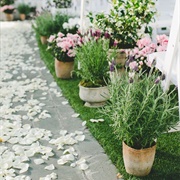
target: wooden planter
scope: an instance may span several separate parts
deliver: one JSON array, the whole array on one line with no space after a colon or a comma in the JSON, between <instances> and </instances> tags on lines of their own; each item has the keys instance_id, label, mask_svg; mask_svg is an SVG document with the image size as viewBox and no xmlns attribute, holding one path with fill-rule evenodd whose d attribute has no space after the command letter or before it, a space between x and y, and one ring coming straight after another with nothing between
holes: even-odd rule
<instances>
[{"instance_id":1,"label":"wooden planter","mask_svg":"<svg viewBox=\"0 0 180 180\"><path fill-rule=\"evenodd\" d=\"M145 176L149 174L151 170L154 160L156 148L156 144L153 146L152 147L138 150L139 149L134 149L128 146L123 142L123 158L126 171L128 173L135 176Z\"/></svg>"},{"instance_id":2,"label":"wooden planter","mask_svg":"<svg viewBox=\"0 0 180 180\"><path fill-rule=\"evenodd\" d=\"M107 86L101 87L93 87L95 88L84 87L80 85L79 86L79 96L81 100L85 101L85 102L84 106L89 107L99 107L104 106L106 102L109 98L109 91Z\"/></svg>"},{"instance_id":3,"label":"wooden planter","mask_svg":"<svg viewBox=\"0 0 180 180\"><path fill-rule=\"evenodd\" d=\"M58 78L65 79L70 79L72 76L72 72L74 68L74 61L68 62L58 61L60 60L55 59L55 69L56 75Z\"/></svg>"}]
</instances>

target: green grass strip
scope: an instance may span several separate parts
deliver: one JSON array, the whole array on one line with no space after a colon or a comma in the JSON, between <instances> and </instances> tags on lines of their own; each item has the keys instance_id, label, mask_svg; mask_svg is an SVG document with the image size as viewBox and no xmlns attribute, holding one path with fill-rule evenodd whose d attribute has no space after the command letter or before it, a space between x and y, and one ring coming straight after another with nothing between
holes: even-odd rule
<instances>
[{"instance_id":1,"label":"green grass strip","mask_svg":"<svg viewBox=\"0 0 180 180\"><path fill-rule=\"evenodd\" d=\"M83 106L83 101L79 97L79 90L78 86L80 79L75 77L69 80L63 80L56 78L54 67L54 59L52 55L46 50L47 46L46 45L42 45L40 41L38 35L37 38L41 59L43 60L47 67L50 71L58 85L61 89L63 94L67 99L72 107L76 112L80 114L81 121L87 121L87 126L90 131L95 138L103 148L104 150L118 170L121 175L122 173L124 180L138 180L142 179L149 180L180 180L180 132L176 132L172 133L164 134L158 139L157 144L157 149L155 159L151 173L147 176L142 178L135 177L130 175L126 173L124 166L122 155L122 148L121 141L117 140L109 124L109 120L98 113L98 109L94 108L88 108ZM106 120L102 123L92 123L88 121L92 118L96 119L100 118L104 118Z\"/></svg>"}]
</instances>

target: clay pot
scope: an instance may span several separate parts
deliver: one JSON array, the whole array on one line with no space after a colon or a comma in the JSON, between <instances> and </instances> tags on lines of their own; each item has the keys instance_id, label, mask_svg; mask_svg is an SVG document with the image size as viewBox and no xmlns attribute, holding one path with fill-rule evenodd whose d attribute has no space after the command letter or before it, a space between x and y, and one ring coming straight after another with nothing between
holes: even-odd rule
<instances>
[{"instance_id":1,"label":"clay pot","mask_svg":"<svg viewBox=\"0 0 180 180\"><path fill-rule=\"evenodd\" d=\"M26 15L25 14L21 14L19 15L21 20L24 21L26 19Z\"/></svg>"},{"instance_id":2,"label":"clay pot","mask_svg":"<svg viewBox=\"0 0 180 180\"><path fill-rule=\"evenodd\" d=\"M145 176L149 174L151 170L154 160L156 148L156 144L153 146L149 148L141 149L140 150L132 148L128 146L123 142L123 158L126 171L128 173L135 176Z\"/></svg>"},{"instance_id":3,"label":"clay pot","mask_svg":"<svg viewBox=\"0 0 180 180\"><path fill-rule=\"evenodd\" d=\"M14 15L12 14L5 13L5 17L6 21L13 21L14 17Z\"/></svg>"},{"instance_id":4,"label":"clay pot","mask_svg":"<svg viewBox=\"0 0 180 180\"><path fill-rule=\"evenodd\" d=\"M40 36L41 43L43 44L47 44L48 40L47 42L48 37L46 36Z\"/></svg>"},{"instance_id":5,"label":"clay pot","mask_svg":"<svg viewBox=\"0 0 180 180\"><path fill-rule=\"evenodd\" d=\"M59 78L64 79L68 79L72 77L72 72L74 68L74 61L68 62L58 61L60 60L55 59L55 68L56 76Z\"/></svg>"}]
</instances>

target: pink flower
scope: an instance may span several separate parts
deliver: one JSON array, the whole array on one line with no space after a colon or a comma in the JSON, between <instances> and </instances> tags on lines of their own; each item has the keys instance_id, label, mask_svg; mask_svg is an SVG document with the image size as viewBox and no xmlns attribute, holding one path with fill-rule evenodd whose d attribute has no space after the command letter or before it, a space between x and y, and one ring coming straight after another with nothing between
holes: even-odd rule
<instances>
[{"instance_id":1,"label":"pink flower","mask_svg":"<svg viewBox=\"0 0 180 180\"><path fill-rule=\"evenodd\" d=\"M48 42L52 43L54 40L56 36L55 35L51 35L48 40Z\"/></svg>"},{"instance_id":2,"label":"pink flower","mask_svg":"<svg viewBox=\"0 0 180 180\"><path fill-rule=\"evenodd\" d=\"M138 67L138 63L135 61L131 62L130 61L129 66L131 70L136 70Z\"/></svg>"},{"instance_id":3,"label":"pink flower","mask_svg":"<svg viewBox=\"0 0 180 180\"><path fill-rule=\"evenodd\" d=\"M143 38L137 41L137 44L138 48L142 49L142 48L151 44L151 39L146 37L147 38Z\"/></svg>"},{"instance_id":4,"label":"pink flower","mask_svg":"<svg viewBox=\"0 0 180 180\"><path fill-rule=\"evenodd\" d=\"M167 43L168 41L168 37L164 34L162 35L157 35L157 44L158 42L161 46L162 45L164 41L165 42Z\"/></svg>"},{"instance_id":5,"label":"pink flower","mask_svg":"<svg viewBox=\"0 0 180 180\"><path fill-rule=\"evenodd\" d=\"M60 36L60 38L64 36L64 34L60 32L56 35L58 35L59 38Z\"/></svg>"},{"instance_id":6,"label":"pink flower","mask_svg":"<svg viewBox=\"0 0 180 180\"><path fill-rule=\"evenodd\" d=\"M167 47L165 46L158 46L157 48L157 52L159 52L166 51Z\"/></svg>"},{"instance_id":7,"label":"pink flower","mask_svg":"<svg viewBox=\"0 0 180 180\"><path fill-rule=\"evenodd\" d=\"M149 67L153 66L152 65L152 63L149 59L146 61L146 65Z\"/></svg>"},{"instance_id":8,"label":"pink flower","mask_svg":"<svg viewBox=\"0 0 180 180\"><path fill-rule=\"evenodd\" d=\"M15 8L11 5L6 5L0 8L1 13L2 12L4 12L6 10L13 10Z\"/></svg>"}]
</instances>

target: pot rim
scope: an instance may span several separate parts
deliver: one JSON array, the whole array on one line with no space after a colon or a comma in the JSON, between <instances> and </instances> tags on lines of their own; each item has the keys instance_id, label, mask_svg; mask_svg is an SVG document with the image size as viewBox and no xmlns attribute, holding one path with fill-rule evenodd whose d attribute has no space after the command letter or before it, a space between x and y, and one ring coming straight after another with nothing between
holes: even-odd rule
<instances>
[{"instance_id":1,"label":"pot rim","mask_svg":"<svg viewBox=\"0 0 180 180\"><path fill-rule=\"evenodd\" d=\"M123 142L123 146L125 146L131 151L138 152L143 151L141 152L146 151L151 151L151 150L156 148L156 144L157 144L154 140L154 145L151 146L151 147L139 149L136 149L129 146L123 141L122 144Z\"/></svg>"}]
</instances>

